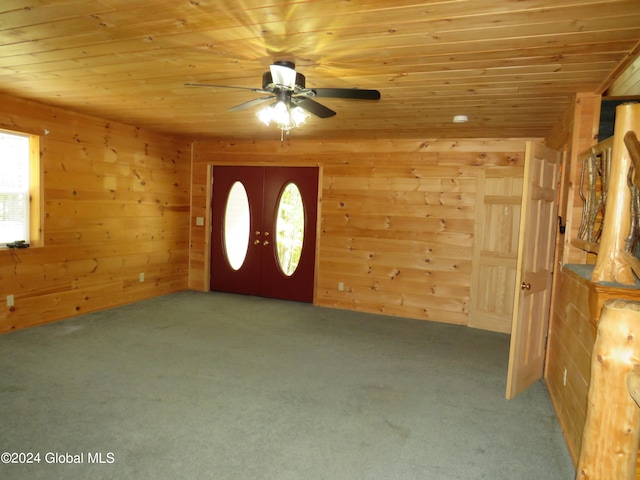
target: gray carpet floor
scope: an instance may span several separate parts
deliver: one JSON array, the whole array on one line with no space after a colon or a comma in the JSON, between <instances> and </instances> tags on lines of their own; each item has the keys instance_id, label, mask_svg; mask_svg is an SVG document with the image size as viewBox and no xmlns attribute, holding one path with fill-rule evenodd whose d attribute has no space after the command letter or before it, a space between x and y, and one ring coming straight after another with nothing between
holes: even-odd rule
<instances>
[{"instance_id":1,"label":"gray carpet floor","mask_svg":"<svg viewBox=\"0 0 640 480\"><path fill-rule=\"evenodd\" d=\"M1 479L272 479L276 480L350 479L492 479L574 479L574 470L544 385L541 381L512 401L504 400L509 343L507 335L443 324L323 308L305 304L227 294L186 291L0 336L0 452L25 453L9 460L40 460L31 464L0 463Z\"/></svg>"}]
</instances>

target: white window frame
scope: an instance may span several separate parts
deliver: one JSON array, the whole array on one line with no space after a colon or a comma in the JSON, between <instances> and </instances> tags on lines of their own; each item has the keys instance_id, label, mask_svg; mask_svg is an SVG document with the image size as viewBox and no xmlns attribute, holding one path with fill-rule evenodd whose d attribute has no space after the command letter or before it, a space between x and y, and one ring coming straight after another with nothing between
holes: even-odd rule
<instances>
[{"instance_id":1,"label":"white window frame","mask_svg":"<svg viewBox=\"0 0 640 480\"><path fill-rule=\"evenodd\" d=\"M26 139L25 151L21 153L9 148L0 139L0 194L23 195L26 201L24 213L17 216L22 216L22 229L10 231L2 228L3 218L0 210L0 248L6 248L6 243L23 240L31 246L42 246L42 220L41 215L42 207L41 180L42 176L39 149L39 136L27 133L0 129L2 136L16 137L20 139ZM18 170L15 165L16 155L21 156L20 162L24 162L23 169L25 178L23 182L11 182L9 177L14 176Z\"/></svg>"}]
</instances>

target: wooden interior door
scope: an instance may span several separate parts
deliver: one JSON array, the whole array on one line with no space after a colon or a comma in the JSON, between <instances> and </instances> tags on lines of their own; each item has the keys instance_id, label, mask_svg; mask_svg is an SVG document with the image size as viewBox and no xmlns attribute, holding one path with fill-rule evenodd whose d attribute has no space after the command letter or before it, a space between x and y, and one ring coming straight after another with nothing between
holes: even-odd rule
<instances>
[{"instance_id":1,"label":"wooden interior door","mask_svg":"<svg viewBox=\"0 0 640 480\"><path fill-rule=\"evenodd\" d=\"M514 310L511 337L506 397L511 399L541 378L543 374L548 326L554 255L555 233L557 222L557 190L559 169L561 160L561 154L542 145L529 142L527 146L522 200L517 269L516 274L516 292L514 296Z\"/></svg>"},{"instance_id":2,"label":"wooden interior door","mask_svg":"<svg viewBox=\"0 0 640 480\"><path fill-rule=\"evenodd\" d=\"M211 253L211 272L210 289L216 291L221 291L307 302L313 302L315 263L318 180L318 167L283 167L213 166ZM302 248L295 269L288 273L283 270L278 244L280 236L277 230L279 214L284 191L291 184L295 185L301 199L304 216ZM242 207L236 211L229 207L231 191L239 184L245 193L247 212ZM247 216L247 221L239 238L229 239L226 233L235 217ZM245 255L235 266L229 249L237 246L246 247Z\"/></svg>"},{"instance_id":3,"label":"wooden interior door","mask_svg":"<svg viewBox=\"0 0 640 480\"><path fill-rule=\"evenodd\" d=\"M524 170L522 166L517 167L497 166L485 168L478 172L476 196L476 215L474 232L474 246L472 262L472 276L469 327L506 333L510 333L513 319L513 303L515 290L521 210L523 177Z\"/></svg>"}]
</instances>

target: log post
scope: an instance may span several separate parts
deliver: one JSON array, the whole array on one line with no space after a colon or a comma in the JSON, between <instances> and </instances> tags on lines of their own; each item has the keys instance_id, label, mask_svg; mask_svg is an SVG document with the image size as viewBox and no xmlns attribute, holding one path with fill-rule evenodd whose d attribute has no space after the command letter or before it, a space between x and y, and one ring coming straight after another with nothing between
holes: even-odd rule
<instances>
[{"instance_id":1,"label":"log post","mask_svg":"<svg viewBox=\"0 0 640 480\"><path fill-rule=\"evenodd\" d=\"M633 480L640 441L640 409L630 394L627 385L628 376L636 364L640 364L640 302L620 299L611 299L604 304L592 355L590 384L588 395L588 407L576 480Z\"/></svg>"},{"instance_id":2,"label":"log post","mask_svg":"<svg viewBox=\"0 0 640 480\"><path fill-rule=\"evenodd\" d=\"M622 284L633 285L635 281L632 270L621 254L625 247L625 241L630 229L630 191L627 184L627 178L632 162L624 140L625 134L629 131L640 131L640 103L624 103L616 107L616 116L614 128L614 141L612 151L611 167L607 198L607 202L598 254L591 278L592 282L617 282Z\"/></svg>"}]
</instances>

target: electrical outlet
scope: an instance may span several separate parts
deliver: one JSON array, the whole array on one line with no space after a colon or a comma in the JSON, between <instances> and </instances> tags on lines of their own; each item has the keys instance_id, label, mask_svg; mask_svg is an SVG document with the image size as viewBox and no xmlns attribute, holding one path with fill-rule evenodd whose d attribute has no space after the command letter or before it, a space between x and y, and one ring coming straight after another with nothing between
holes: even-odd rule
<instances>
[{"instance_id":1,"label":"electrical outlet","mask_svg":"<svg viewBox=\"0 0 640 480\"><path fill-rule=\"evenodd\" d=\"M567 382L567 370L568 369L564 368L563 379L563 386L566 386Z\"/></svg>"},{"instance_id":2,"label":"electrical outlet","mask_svg":"<svg viewBox=\"0 0 640 480\"><path fill-rule=\"evenodd\" d=\"M7 295L6 299L7 305L7 307L13 307L14 305L14 295Z\"/></svg>"},{"instance_id":3,"label":"electrical outlet","mask_svg":"<svg viewBox=\"0 0 640 480\"><path fill-rule=\"evenodd\" d=\"M145 281L145 275L144 273L140 273L139 276L139 280L141 283Z\"/></svg>"},{"instance_id":4,"label":"electrical outlet","mask_svg":"<svg viewBox=\"0 0 640 480\"><path fill-rule=\"evenodd\" d=\"M339 282L338 285L338 290L340 291L344 291L344 284L343 282Z\"/></svg>"}]
</instances>

